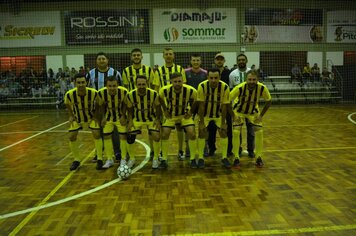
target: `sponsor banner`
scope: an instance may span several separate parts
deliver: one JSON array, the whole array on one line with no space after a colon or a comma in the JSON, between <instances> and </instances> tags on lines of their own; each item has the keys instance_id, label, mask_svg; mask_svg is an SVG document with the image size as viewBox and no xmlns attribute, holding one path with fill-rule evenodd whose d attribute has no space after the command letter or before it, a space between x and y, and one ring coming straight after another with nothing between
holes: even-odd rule
<instances>
[{"instance_id":1,"label":"sponsor banner","mask_svg":"<svg viewBox=\"0 0 356 236\"><path fill-rule=\"evenodd\" d=\"M278 9L252 8L245 11L245 24L243 35L242 33L242 38L245 43L315 43L322 42L324 38L323 25L322 27L323 17L323 13L322 9Z\"/></svg>"},{"instance_id":2,"label":"sponsor banner","mask_svg":"<svg viewBox=\"0 0 356 236\"><path fill-rule=\"evenodd\" d=\"M65 12L64 16L65 24L65 36L67 45L106 45L139 43L145 44L149 44L148 10L143 9L137 10L125 9L127 10L90 11L73 11Z\"/></svg>"},{"instance_id":3,"label":"sponsor banner","mask_svg":"<svg viewBox=\"0 0 356 236\"><path fill-rule=\"evenodd\" d=\"M61 46L61 29L60 12L58 11L45 12L22 12L18 15L14 15L9 13L4 12L0 13L0 48L25 47L36 47L57 46Z\"/></svg>"},{"instance_id":4,"label":"sponsor banner","mask_svg":"<svg viewBox=\"0 0 356 236\"><path fill-rule=\"evenodd\" d=\"M356 43L356 11L350 11L339 10L335 11L328 11L327 14L327 42L332 43Z\"/></svg>"},{"instance_id":5,"label":"sponsor banner","mask_svg":"<svg viewBox=\"0 0 356 236\"><path fill-rule=\"evenodd\" d=\"M201 44L208 43L236 43L236 9L232 8L213 8L204 10L194 9L153 9L153 20L154 42L156 44L170 44L174 43L187 44L197 43Z\"/></svg>"}]
</instances>

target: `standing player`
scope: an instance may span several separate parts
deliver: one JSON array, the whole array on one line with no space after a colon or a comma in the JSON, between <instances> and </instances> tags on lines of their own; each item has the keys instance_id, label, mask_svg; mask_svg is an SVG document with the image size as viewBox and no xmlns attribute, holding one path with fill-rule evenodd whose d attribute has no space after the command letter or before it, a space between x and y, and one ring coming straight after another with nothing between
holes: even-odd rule
<instances>
[{"instance_id":1,"label":"standing player","mask_svg":"<svg viewBox=\"0 0 356 236\"><path fill-rule=\"evenodd\" d=\"M165 65L158 68L155 73L155 77L153 82L153 86L157 92L158 90L164 86L170 84L170 78L171 74L177 72L182 74L183 83L186 83L186 78L185 71L183 67L174 63L175 56L174 52L172 48L165 48L163 52L163 56L165 63ZM178 159L182 160L183 158L184 160L183 151L183 132L181 128L177 126L178 146L179 151L178 152Z\"/></svg>"},{"instance_id":2,"label":"standing player","mask_svg":"<svg viewBox=\"0 0 356 236\"><path fill-rule=\"evenodd\" d=\"M195 157L196 151L196 138L194 120L193 122L191 107L193 107L196 99L197 94L196 90L192 87L188 85L183 84L182 74L178 73L173 73L170 78L171 84L163 87L160 89L159 94L161 105L162 106L165 118L165 121L162 125L161 135L162 149L162 157L161 166L165 168L167 167L167 162L169 143L168 139L172 130L179 124L185 131L188 137L190 146L192 147L191 156L191 168L197 168ZM199 161L197 165L201 168L204 168L204 162Z\"/></svg>"},{"instance_id":3,"label":"standing player","mask_svg":"<svg viewBox=\"0 0 356 236\"><path fill-rule=\"evenodd\" d=\"M96 56L96 68L92 69L87 73L86 77L89 84L88 86L97 90L101 89L101 88L105 87L105 82L107 77L109 76L113 76L118 80L118 84L120 85L122 84L122 80L120 72L111 67L109 67L109 60L107 56L104 52L99 52ZM114 140L118 140L118 134L116 129L114 129L113 137L113 141L115 150L115 153L120 153L120 148L119 144ZM97 155L93 158L94 163L97 159Z\"/></svg>"},{"instance_id":4,"label":"standing player","mask_svg":"<svg viewBox=\"0 0 356 236\"><path fill-rule=\"evenodd\" d=\"M229 87L226 83L220 81L220 70L217 68L213 68L208 71L208 80L199 84L198 91L198 96L197 100L199 103L199 138L198 143L199 157L204 163L204 159L202 155L204 148L204 144L208 134L206 128L211 121L215 123L218 128L219 132L222 151L222 164L228 169L231 165L227 157L227 136L226 131L227 127L226 122L226 117L227 109L230 103L229 96L230 92Z\"/></svg>"},{"instance_id":5,"label":"standing player","mask_svg":"<svg viewBox=\"0 0 356 236\"><path fill-rule=\"evenodd\" d=\"M248 61L247 56L243 54L239 54L237 57L237 64L238 68L232 71L229 76L229 85L231 90L236 86L246 81L246 76L247 72L251 70L251 69L247 67L247 63ZM246 119L247 135L247 147L248 155L251 159L255 157L254 148L255 150L255 136L253 126L249 121L250 120ZM239 148L239 154L241 154L243 148ZM242 135L240 135L240 145L242 142Z\"/></svg>"},{"instance_id":6,"label":"standing player","mask_svg":"<svg viewBox=\"0 0 356 236\"><path fill-rule=\"evenodd\" d=\"M195 54L191 55L190 60L191 67L185 69L187 84L197 89L199 84L207 79L207 71L201 68L201 56L198 54ZM185 140L186 144L186 147L185 156L179 156L181 161L185 157L190 157L189 139L186 136ZM196 110L192 110L193 118L197 113L197 108ZM198 126L197 122L195 126ZM197 121L198 119L199 118L195 119Z\"/></svg>"},{"instance_id":7,"label":"standing player","mask_svg":"<svg viewBox=\"0 0 356 236\"><path fill-rule=\"evenodd\" d=\"M143 58L141 49L137 48L136 48L131 51L131 60L133 64L130 66L126 67L123 71L122 77L123 81L123 86L127 88L130 92L131 91L136 88L136 79L137 75L145 75L149 80L149 84L153 83L154 78L154 74L153 70L149 66L143 65L142 64L142 60Z\"/></svg>"},{"instance_id":8,"label":"standing player","mask_svg":"<svg viewBox=\"0 0 356 236\"><path fill-rule=\"evenodd\" d=\"M85 87L87 84L85 76L86 75L78 74L74 78L75 88L68 91L65 95L65 104L69 113L69 125L70 123L69 132L70 133L69 140L70 148L74 157L74 161L70 167L70 171L76 170L80 165L81 159L79 152L79 145L77 141L78 131L85 127L89 127L92 131L95 143L95 147L97 151L97 156L102 158L102 154L103 144L100 135L100 129L99 122L95 115L95 106L97 95L97 91L94 89ZM101 169L102 165L102 160L100 165L98 161L97 169Z\"/></svg>"},{"instance_id":9,"label":"standing player","mask_svg":"<svg viewBox=\"0 0 356 236\"><path fill-rule=\"evenodd\" d=\"M246 73L247 81L240 84L231 91L230 98L231 102L237 100L234 105L233 110L234 114L233 121L234 131L233 129L234 151L235 156L234 165L235 167L239 167L240 163L239 158L238 149L240 145L240 141L239 137L243 124L246 118L252 125L255 132L256 144L256 167L263 167L262 155L263 145L263 141L262 118L270 107L272 101L271 96L266 86L258 82L259 76L255 70L251 70ZM258 104L261 96L266 102L261 112L260 113Z\"/></svg>"},{"instance_id":10,"label":"standing player","mask_svg":"<svg viewBox=\"0 0 356 236\"><path fill-rule=\"evenodd\" d=\"M127 97L128 119L127 129L128 135L127 141L128 145L127 147L130 157L130 166L132 166L134 162L135 158L135 151L133 147L137 134L141 133L142 127L146 126L153 140L154 152L155 156L153 157L152 168L158 168L158 156L160 152L160 129L161 109L158 94L155 90L148 88L148 83L146 75L138 75L136 78L136 86L137 88L128 93ZM121 165L126 164L125 160L121 160ZM162 161L161 166L163 168L167 168Z\"/></svg>"},{"instance_id":11,"label":"standing player","mask_svg":"<svg viewBox=\"0 0 356 236\"><path fill-rule=\"evenodd\" d=\"M101 127L103 128L104 142L104 148L107 159L106 164L102 167L105 169L110 168L114 163L113 159L114 153L112 141L112 134L114 130L114 127L116 127L118 131L120 139L121 155L122 157L126 157L127 152L126 143L126 108L125 104L126 100L126 96L128 92L124 87L118 86L118 82L115 76L108 76L106 80L106 86L98 91L98 104L101 108L100 110L102 114ZM99 164L99 158L98 161Z\"/></svg>"},{"instance_id":12,"label":"standing player","mask_svg":"<svg viewBox=\"0 0 356 236\"><path fill-rule=\"evenodd\" d=\"M229 75L231 71L229 69L225 67L225 56L220 52L215 55L214 60L214 66L220 70L220 80L224 82L229 85ZM216 143L216 136L217 128L214 122L210 122L208 126L209 138L208 137L209 156L214 156L214 155L216 148L215 141ZM232 127L231 116L228 112L226 115L227 123L227 127L228 147L227 154L228 156L232 155Z\"/></svg>"},{"instance_id":13,"label":"standing player","mask_svg":"<svg viewBox=\"0 0 356 236\"><path fill-rule=\"evenodd\" d=\"M137 88L136 87L136 81L137 75L145 75L148 79L149 77L149 84L150 86L153 82L154 78L154 74L153 69L152 70L149 66L143 65L142 64L142 60L143 58L141 49L137 48L136 48L131 51L131 60L133 64L132 65L125 68L122 75L123 81L123 85L130 91ZM154 154L153 152L154 148L153 147L153 142L151 138L149 138L150 146L151 150L151 154L152 158Z\"/></svg>"}]
</instances>

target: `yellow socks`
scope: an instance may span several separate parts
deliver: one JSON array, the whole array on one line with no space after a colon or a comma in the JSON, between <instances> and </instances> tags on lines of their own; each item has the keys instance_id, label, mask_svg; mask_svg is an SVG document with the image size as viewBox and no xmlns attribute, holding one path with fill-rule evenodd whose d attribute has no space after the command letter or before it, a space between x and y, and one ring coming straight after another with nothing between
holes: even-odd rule
<instances>
[{"instance_id":1,"label":"yellow socks","mask_svg":"<svg viewBox=\"0 0 356 236\"><path fill-rule=\"evenodd\" d=\"M263 130L261 129L257 131L255 131L255 147L256 157L262 157L263 145Z\"/></svg>"},{"instance_id":2,"label":"yellow socks","mask_svg":"<svg viewBox=\"0 0 356 236\"><path fill-rule=\"evenodd\" d=\"M79 152L79 145L77 140L75 141L70 141L69 144L71 151L74 157L75 162L76 161L79 161L80 163L81 160Z\"/></svg>"},{"instance_id":3,"label":"yellow socks","mask_svg":"<svg viewBox=\"0 0 356 236\"><path fill-rule=\"evenodd\" d=\"M233 132L233 152L235 156L235 158L239 158L239 149L241 144L240 135L240 127L237 128L239 129L234 129Z\"/></svg>"}]
</instances>

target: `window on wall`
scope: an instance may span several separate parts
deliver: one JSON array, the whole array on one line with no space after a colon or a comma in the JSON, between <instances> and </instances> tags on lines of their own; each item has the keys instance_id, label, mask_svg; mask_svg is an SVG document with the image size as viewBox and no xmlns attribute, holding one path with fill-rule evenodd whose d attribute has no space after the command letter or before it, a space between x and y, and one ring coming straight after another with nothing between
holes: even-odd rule
<instances>
[{"instance_id":1,"label":"window on wall","mask_svg":"<svg viewBox=\"0 0 356 236\"><path fill-rule=\"evenodd\" d=\"M356 51L347 51L345 52L344 53L344 65L356 65Z\"/></svg>"},{"instance_id":2,"label":"window on wall","mask_svg":"<svg viewBox=\"0 0 356 236\"><path fill-rule=\"evenodd\" d=\"M307 61L307 52L301 51L300 52L294 51L296 52L290 51L292 52L261 52L260 55L260 66L268 75L281 76L290 75L291 71L291 67L292 68L294 64L297 64L301 70L302 70Z\"/></svg>"},{"instance_id":3,"label":"window on wall","mask_svg":"<svg viewBox=\"0 0 356 236\"><path fill-rule=\"evenodd\" d=\"M39 73L42 69L46 69L46 65L45 56L19 56L15 57L0 57L0 71L2 72L6 72L8 71L13 73L19 76L21 72L32 68L35 72Z\"/></svg>"}]
</instances>

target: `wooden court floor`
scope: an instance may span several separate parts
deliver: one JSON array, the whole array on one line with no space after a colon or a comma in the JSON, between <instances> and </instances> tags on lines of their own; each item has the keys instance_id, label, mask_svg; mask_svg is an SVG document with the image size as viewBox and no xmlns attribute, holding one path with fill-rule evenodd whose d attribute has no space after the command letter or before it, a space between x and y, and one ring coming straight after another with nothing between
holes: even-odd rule
<instances>
[{"instance_id":1,"label":"wooden court floor","mask_svg":"<svg viewBox=\"0 0 356 236\"><path fill-rule=\"evenodd\" d=\"M176 157L176 135L172 132L169 165L168 171L152 170L150 161L145 157L146 147L138 142L137 147L140 154L134 174L126 181L119 181L116 177L116 167L105 171L97 171L91 162L93 147L90 133L82 132L79 136L81 153L85 161L78 171L70 173L69 168L72 158L68 146L66 127L66 111L0 111L0 235L324 235L356 235L356 113L356 105L331 105L281 106L273 105L264 119L265 167L256 170L253 160L243 156L241 170L221 168L219 150L215 157L207 157L205 170L190 169L188 161L179 162ZM147 143L145 137L138 138Z\"/></svg>"}]
</instances>

